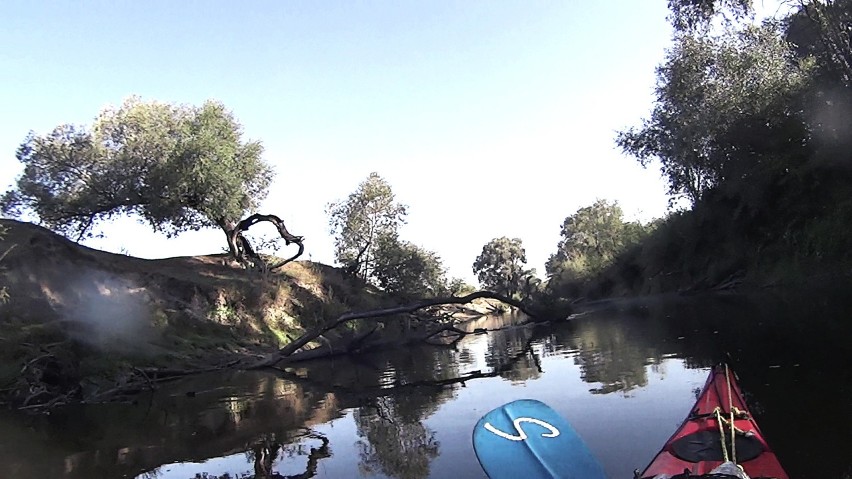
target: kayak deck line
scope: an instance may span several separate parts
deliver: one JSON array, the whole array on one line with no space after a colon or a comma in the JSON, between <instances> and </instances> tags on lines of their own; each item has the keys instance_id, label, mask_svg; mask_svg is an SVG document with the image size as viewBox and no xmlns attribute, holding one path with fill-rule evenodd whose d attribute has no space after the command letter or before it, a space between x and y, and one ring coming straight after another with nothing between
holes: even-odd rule
<instances>
[{"instance_id":1,"label":"kayak deck line","mask_svg":"<svg viewBox=\"0 0 852 479\"><path fill-rule=\"evenodd\" d=\"M735 376L726 365L721 364L711 368L706 382L689 414L680 426L664 445L643 472L635 471L635 479L673 479L723 477L750 479L789 479L774 453L770 448L748 408Z\"/></svg>"}]
</instances>

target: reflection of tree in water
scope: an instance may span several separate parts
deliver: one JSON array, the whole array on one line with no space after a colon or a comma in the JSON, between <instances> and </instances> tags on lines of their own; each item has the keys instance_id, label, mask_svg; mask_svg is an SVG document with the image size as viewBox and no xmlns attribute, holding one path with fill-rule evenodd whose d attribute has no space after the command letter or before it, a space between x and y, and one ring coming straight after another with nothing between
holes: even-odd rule
<instances>
[{"instance_id":1,"label":"reflection of tree in water","mask_svg":"<svg viewBox=\"0 0 852 479\"><path fill-rule=\"evenodd\" d=\"M306 451L306 445L300 442L295 444L285 444L277 434L270 434L262 436L246 453L246 458L254 464L254 473L242 473L232 474L227 472L220 474L211 474L207 472L196 473L191 479L308 479L316 476L318 464L321 459L331 457L328 438L320 434L309 431L297 437L317 439L322 443L319 447L311 447ZM308 456L304 472L292 475L283 475L273 470L273 464L279 456L291 459L298 456ZM140 475L139 479L154 479L160 477L159 469ZM292 437L288 435L283 441L293 441Z\"/></svg>"},{"instance_id":2,"label":"reflection of tree in water","mask_svg":"<svg viewBox=\"0 0 852 479\"><path fill-rule=\"evenodd\" d=\"M455 392L450 388L424 385L396 394L369 399L369 403L356 410L355 417L359 439L357 443L360 451L360 467L363 474L382 474L396 478L415 479L429 477L430 462L439 455L439 444L435 438L435 432L425 426L422 421L436 410L441 404L454 396ZM387 354L387 367L384 372L390 372L392 387L454 378L458 376L458 354L451 348L418 348L399 354ZM488 367L505 378L522 381L541 375L537 357L529 345L533 334L532 328L519 328L512 330L494 332L489 335L489 351L485 361Z\"/></svg>"},{"instance_id":3,"label":"reflection of tree in water","mask_svg":"<svg viewBox=\"0 0 852 479\"><path fill-rule=\"evenodd\" d=\"M647 385L646 365L660 355L656 350L645 344L644 336L638 329L626 326L625 322L607 321L602 317L596 320L583 322L576 330L576 337L578 353L575 357L575 363L581 366L581 377L584 381L602 383L602 387L591 389L593 394L606 394L618 391L627 391Z\"/></svg>"},{"instance_id":4,"label":"reflection of tree in water","mask_svg":"<svg viewBox=\"0 0 852 479\"><path fill-rule=\"evenodd\" d=\"M474 363L476 358L468 349L463 349L459 351L457 358L459 365L470 365Z\"/></svg>"},{"instance_id":5,"label":"reflection of tree in water","mask_svg":"<svg viewBox=\"0 0 852 479\"><path fill-rule=\"evenodd\" d=\"M306 479L315 477L319 460L330 457L329 440L321 434L310 432L304 436L319 439L322 443L320 447L312 447L306 452L304 443L284 445L273 435L257 442L247 454L248 458L253 461L255 474L252 479ZM294 475L282 475L272 470L272 466L279 454L291 458L308 454L307 464L304 472Z\"/></svg>"},{"instance_id":6,"label":"reflection of tree in water","mask_svg":"<svg viewBox=\"0 0 852 479\"><path fill-rule=\"evenodd\" d=\"M527 381L536 379L541 376L541 372L538 361L531 350L528 354L525 354L516 358L513 367L501 374L501 377L516 383L522 383Z\"/></svg>"},{"instance_id":7,"label":"reflection of tree in water","mask_svg":"<svg viewBox=\"0 0 852 479\"><path fill-rule=\"evenodd\" d=\"M357 443L360 450L360 467L363 473L374 473L379 472L392 477L408 479L425 478L429 476L431 460L438 456L439 444L435 437L435 432L423 425L420 419L423 403L422 398L429 395L415 394L402 397L380 397L373 400L371 405L359 408L355 414L359 439Z\"/></svg>"},{"instance_id":8,"label":"reflection of tree in water","mask_svg":"<svg viewBox=\"0 0 852 479\"><path fill-rule=\"evenodd\" d=\"M533 333L532 328L519 328L492 332L489 336L489 345L485 360L487 366L494 370L502 370L511 365L511 367L500 374L502 378L520 382L538 378L541 374L537 359L530 347L530 343Z\"/></svg>"},{"instance_id":9,"label":"reflection of tree in water","mask_svg":"<svg viewBox=\"0 0 852 479\"><path fill-rule=\"evenodd\" d=\"M431 461L438 456L439 444L435 438L435 432L423 425L422 420L436 411L439 406L454 396L454 389L445 387L424 385L407 389L404 393L370 398L355 412L355 420L358 430L358 445L360 452L360 467L363 473L380 473L392 477L418 479L428 477ZM431 348L416 348L388 351L379 356L384 360L384 364L372 371L362 371L360 385L380 384L379 378L383 377L389 388L454 378L458 376L457 354L453 348Z\"/></svg>"}]
</instances>

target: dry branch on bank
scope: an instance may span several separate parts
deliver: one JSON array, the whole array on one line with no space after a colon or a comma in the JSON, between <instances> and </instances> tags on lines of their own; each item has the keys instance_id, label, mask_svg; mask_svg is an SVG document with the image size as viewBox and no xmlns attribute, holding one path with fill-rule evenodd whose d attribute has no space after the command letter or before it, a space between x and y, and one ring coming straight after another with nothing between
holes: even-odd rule
<instances>
[{"instance_id":1,"label":"dry branch on bank","mask_svg":"<svg viewBox=\"0 0 852 479\"><path fill-rule=\"evenodd\" d=\"M454 296L428 299L407 305L360 312L350 312L328 321L308 331L298 338L272 354L245 367L247 369L257 369L271 366L291 356L306 345L320 336L342 324L359 319L376 319L401 314L409 314L428 307L451 304L465 304L477 299L485 298L498 300L515 307L532 317L534 317L521 302L490 291L479 291L465 296L459 297ZM427 340L440 331L431 331L422 340ZM456 333L465 333L457 329ZM319 355L330 355L327 353Z\"/></svg>"},{"instance_id":2,"label":"dry branch on bank","mask_svg":"<svg viewBox=\"0 0 852 479\"><path fill-rule=\"evenodd\" d=\"M495 367L490 371L475 370L455 377L436 379L429 379L406 382L399 382L389 385L378 385L355 387L348 387L337 384L329 384L319 381L273 366L266 368L282 378L302 385L306 387L327 391L331 391L338 395L365 398L402 394L412 389L423 388L441 388L455 384L465 386L468 381L479 379L497 377L512 370L522 358L530 355L538 372L543 372L540 359L530 346L535 336L531 334L527 339L523 347L519 349L517 353L509 357L507 361ZM509 328L520 327L530 327L537 323L527 323L523 326L513 326ZM508 328L499 328L491 331L504 330Z\"/></svg>"},{"instance_id":3,"label":"dry branch on bank","mask_svg":"<svg viewBox=\"0 0 852 479\"><path fill-rule=\"evenodd\" d=\"M432 298L407 305L360 312L349 312L315 327L276 352L258 360L256 356L231 356L231 360L215 366L182 369L170 368L132 367L112 387L84 391L79 386L70 391L60 391L47 386L39 373L28 379L28 384L8 389L7 394L16 388L27 392L15 399L10 396L8 403L18 408L38 411L73 402L95 403L113 401L156 389L158 384L190 375L230 369L259 369L271 367L281 362L292 363L338 355L355 354L368 350L397 347L408 344L452 345L468 334L479 334L488 332L484 327L470 332L459 328L445 315L422 314L419 319L433 318L432 326L400 338L382 340L377 333L381 329L378 325L361 332L344 343L328 344L322 347L308 350L301 349L307 344L340 325L357 320L373 320L401 314L411 314L431 307L454 304L465 304L480 298L494 299L513 306L528 314L533 319L509 327L526 327L532 322L538 322L520 302L492 292L482 291L459 297ZM44 351L24 365L22 372L33 371L37 373L46 367L48 362L56 359L48 351ZM487 377L492 374L475 372L462 377L437 382L432 385L450 384L480 377Z\"/></svg>"}]
</instances>

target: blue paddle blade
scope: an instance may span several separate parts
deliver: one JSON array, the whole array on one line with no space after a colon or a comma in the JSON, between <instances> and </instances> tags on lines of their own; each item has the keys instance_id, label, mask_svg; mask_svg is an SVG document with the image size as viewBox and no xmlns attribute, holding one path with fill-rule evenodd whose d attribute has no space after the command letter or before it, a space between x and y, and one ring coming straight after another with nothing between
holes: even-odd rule
<instances>
[{"instance_id":1,"label":"blue paddle blade","mask_svg":"<svg viewBox=\"0 0 852 479\"><path fill-rule=\"evenodd\" d=\"M512 402L490 411L478 421L473 433L474 450L482 467L491 479L606 479L603 468L568 422L547 405L539 401L526 399Z\"/></svg>"}]
</instances>

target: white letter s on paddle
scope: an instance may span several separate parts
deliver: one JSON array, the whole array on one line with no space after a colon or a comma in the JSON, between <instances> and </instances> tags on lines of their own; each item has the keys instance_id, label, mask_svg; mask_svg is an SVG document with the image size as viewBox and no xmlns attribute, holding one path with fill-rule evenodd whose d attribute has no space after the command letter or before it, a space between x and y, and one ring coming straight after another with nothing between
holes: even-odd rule
<instances>
[{"instance_id":1,"label":"white letter s on paddle","mask_svg":"<svg viewBox=\"0 0 852 479\"><path fill-rule=\"evenodd\" d=\"M522 428L521 423L527 422L539 425L551 431L547 433L542 433L542 437L557 437L560 433L558 429L552 425L544 421L535 418L521 417L515 419L513 422L515 428L519 435L512 435L497 429L488 422L484 423L484 428L493 433L503 438L514 441L519 441L526 440L528 436Z\"/></svg>"}]
</instances>

